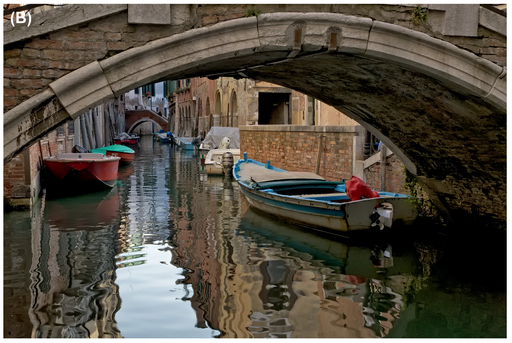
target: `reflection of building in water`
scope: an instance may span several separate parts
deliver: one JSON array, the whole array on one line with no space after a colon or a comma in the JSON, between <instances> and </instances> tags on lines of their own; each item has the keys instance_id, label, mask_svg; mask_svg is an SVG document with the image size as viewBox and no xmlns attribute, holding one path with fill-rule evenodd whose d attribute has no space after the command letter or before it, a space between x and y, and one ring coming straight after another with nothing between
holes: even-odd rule
<instances>
[{"instance_id":1,"label":"reflection of building in water","mask_svg":"<svg viewBox=\"0 0 512 343\"><path fill-rule=\"evenodd\" d=\"M223 309L220 307L222 303L219 278L222 272L219 262L219 256L223 247L219 248L217 233L221 222L217 218L219 210L217 201L219 189L211 189L199 187L194 192L190 192L190 184L180 188L181 176L187 174L186 181L190 178L199 180L199 169L191 163L174 163L169 168L178 168L169 175L176 175L176 190L171 193L171 202L175 205L171 207L170 218L171 233L169 237L169 245L173 247L171 263L184 269L183 276L186 277L178 282L184 285L186 293L191 295L184 300L189 300L197 318L196 327L218 329L219 325L218 321ZM192 156L178 150L177 160L186 160ZM188 287L192 288L192 292L188 291ZM197 194L203 191L207 194Z\"/></svg>"},{"instance_id":2,"label":"reflection of building in water","mask_svg":"<svg viewBox=\"0 0 512 343\"><path fill-rule=\"evenodd\" d=\"M31 291L32 295L32 306L29 314L33 325L32 338L116 338L121 336L116 326L115 313L119 310L121 301L115 279L115 263L116 225L94 230L67 231L63 228L45 223L39 227L34 227L32 231L32 244L33 250Z\"/></svg>"}]
</instances>

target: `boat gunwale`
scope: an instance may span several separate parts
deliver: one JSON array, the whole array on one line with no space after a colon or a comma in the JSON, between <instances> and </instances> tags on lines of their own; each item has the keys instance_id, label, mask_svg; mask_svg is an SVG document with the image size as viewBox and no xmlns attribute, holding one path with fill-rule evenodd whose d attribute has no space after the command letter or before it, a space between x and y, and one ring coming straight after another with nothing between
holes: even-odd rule
<instances>
[{"instance_id":1,"label":"boat gunwale","mask_svg":"<svg viewBox=\"0 0 512 343\"><path fill-rule=\"evenodd\" d=\"M44 158L45 163L46 162L63 163L78 163L83 162L87 163L98 162L100 163L105 162L113 162L122 158L118 156L112 156L102 155L105 157L99 158L82 158L78 159L66 158L58 158L58 156L53 156Z\"/></svg>"}]
</instances>

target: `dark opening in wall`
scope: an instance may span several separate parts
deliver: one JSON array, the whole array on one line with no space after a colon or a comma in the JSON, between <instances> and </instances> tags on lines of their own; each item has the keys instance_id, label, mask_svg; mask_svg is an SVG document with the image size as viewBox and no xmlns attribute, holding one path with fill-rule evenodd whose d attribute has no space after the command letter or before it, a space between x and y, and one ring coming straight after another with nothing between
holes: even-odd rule
<instances>
[{"instance_id":1,"label":"dark opening in wall","mask_svg":"<svg viewBox=\"0 0 512 343\"><path fill-rule=\"evenodd\" d=\"M258 97L258 125L273 124L291 124L291 110L289 107L289 103L290 93L271 93L259 92Z\"/></svg>"}]
</instances>

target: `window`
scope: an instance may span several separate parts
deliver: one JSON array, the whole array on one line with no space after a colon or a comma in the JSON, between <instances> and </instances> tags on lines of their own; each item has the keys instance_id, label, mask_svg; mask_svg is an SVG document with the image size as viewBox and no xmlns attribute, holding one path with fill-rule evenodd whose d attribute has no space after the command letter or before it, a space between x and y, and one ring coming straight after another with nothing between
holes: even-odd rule
<instances>
[{"instance_id":1,"label":"window","mask_svg":"<svg viewBox=\"0 0 512 343\"><path fill-rule=\"evenodd\" d=\"M69 135L74 135L74 121L69 121L67 126L68 134Z\"/></svg>"}]
</instances>

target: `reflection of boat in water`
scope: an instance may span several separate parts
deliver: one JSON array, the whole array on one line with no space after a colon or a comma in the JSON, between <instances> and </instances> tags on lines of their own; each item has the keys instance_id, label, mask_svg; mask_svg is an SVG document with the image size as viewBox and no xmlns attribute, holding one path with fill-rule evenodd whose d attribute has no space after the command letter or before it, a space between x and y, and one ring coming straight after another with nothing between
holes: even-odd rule
<instances>
[{"instance_id":1,"label":"reflection of boat in water","mask_svg":"<svg viewBox=\"0 0 512 343\"><path fill-rule=\"evenodd\" d=\"M397 254L393 257L390 244L384 241L354 243L354 240L344 240L340 237L329 234L314 234L281 221L273 220L262 213L249 207L241 217L238 235L243 235L245 244L250 247L254 256L262 256L258 270L261 275L256 274L261 281L257 302L261 302L264 312L255 312L250 316L254 323L249 329L255 338L288 337L304 337L309 334L315 337L386 337L395 325L406 305L404 301L405 285L411 281L416 270L417 260L413 255L399 249ZM319 303L319 310L311 311L311 307L304 307L304 302ZM387 258L388 262L381 261L377 262L376 258ZM280 326L276 330L277 322Z\"/></svg>"},{"instance_id":2,"label":"reflection of boat in water","mask_svg":"<svg viewBox=\"0 0 512 343\"><path fill-rule=\"evenodd\" d=\"M318 260L329 267L342 267L342 273L368 278L381 278L380 272L385 269L387 276L407 273L411 274L416 272L417 260L413 253L408 254L400 251L400 257L389 255L386 251L390 245L385 241L377 239L362 241L349 240L342 237L318 231L311 231L268 216L256 209L249 207L241 217L240 228L241 230L258 234L263 239L283 243L285 248L290 248L299 253L308 253L314 260ZM376 265L378 260L381 265ZM382 253L379 248L383 248Z\"/></svg>"},{"instance_id":3,"label":"reflection of boat in water","mask_svg":"<svg viewBox=\"0 0 512 343\"><path fill-rule=\"evenodd\" d=\"M118 174L118 181L122 180L126 180L128 178L133 174L134 170L135 169L133 164L129 163L131 164L125 164L119 167Z\"/></svg>"},{"instance_id":4,"label":"reflection of boat in water","mask_svg":"<svg viewBox=\"0 0 512 343\"><path fill-rule=\"evenodd\" d=\"M117 187L97 192L70 197L64 197L45 201L44 211L49 223L50 227L59 230L76 230L101 229L110 224L119 216L120 205L118 196Z\"/></svg>"}]
</instances>

